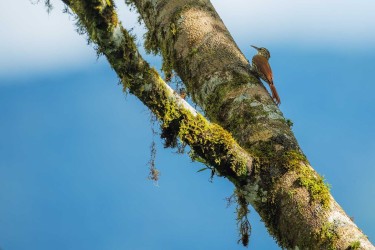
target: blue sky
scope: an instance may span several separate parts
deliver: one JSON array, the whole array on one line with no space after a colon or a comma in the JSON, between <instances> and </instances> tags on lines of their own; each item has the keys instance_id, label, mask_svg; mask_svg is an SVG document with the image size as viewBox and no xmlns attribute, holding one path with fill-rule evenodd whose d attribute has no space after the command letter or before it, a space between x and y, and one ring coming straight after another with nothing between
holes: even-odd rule
<instances>
[{"instance_id":1,"label":"blue sky","mask_svg":"<svg viewBox=\"0 0 375 250\"><path fill-rule=\"evenodd\" d=\"M210 184L208 172L195 173L203 166L191 162L186 155L179 155L168 149L163 149L158 138L157 166L162 173L158 188L147 179L148 171L147 167L152 139L148 110L133 96L123 95L116 76L103 58L97 60L92 47L87 46L84 38L75 33L72 19L61 13L61 5L54 0L55 9L49 16L42 5L33 5L28 1L0 1L0 8L0 121L0 245L3 250L37 249L133 249L137 250L166 249L244 249L237 242L234 207L226 208L225 198L231 195L233 187L226 179L215 178ZM294 1L282 4L275 0L253 1L252 6L246 1L212 1L239 46L249 59L255 52L248 45L264 46L270 50L275 82L282 100L281 109L286 117L294 122L293 129L305 153L316 170L323 175L332 186L333 195L373 243L375 236L375 185L373 180L375 175L375 109L373 72L375 68L375 20L372 16L375 5L372 1ZM250 218L253 228L250 244L251 249L279 249L265 229L255 211L251 210ZM122 19L127 27L134 27L137 18L119 3ZM159 59L148 56L150 62L160 69ZM135 27L135 32L141 37L142 27Z\"/></svg>"}]
</instances>

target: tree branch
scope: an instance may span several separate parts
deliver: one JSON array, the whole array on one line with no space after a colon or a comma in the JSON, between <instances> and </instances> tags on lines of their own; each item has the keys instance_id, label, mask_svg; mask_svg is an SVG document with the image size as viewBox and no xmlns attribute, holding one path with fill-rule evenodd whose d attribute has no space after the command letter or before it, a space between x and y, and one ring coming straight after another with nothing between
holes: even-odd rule
<instances>
[{"instance_id":1,"label":"tree branch","mask_svg":"<svg viewBox=\"0 0 375 250\"><path fill-rule=\"evenodd\" d=\"M176 145L177 138L189 145L194 152L193 156L202 158L206 164L214 167L220 174L236 181L235 184L246 178L252 170L252 157L237 144L230 134L217 125L209 122L168 86L159 75L156 70L152 69L142 58L138 51L133 38L122 26L118 20L113 1L109 0L104 1L98 0L62 0L77 16L77 25L86 30L90 40L94 42L97 46L98 53L103 53L106 57L124 85L124 89L135 95L155 114L162 124L162 136L165 140L167 145Z\"/></svg>"},{"instance_id":2,"label":"tree branch","mask_svg":"<svg viewBox=\"0 0 375 250\"><path fill-rule=\"evenodd\" d=\"M254 169L246 179L239 181L231 179L234 183L238 183L246 199L258 211L269 231L283 248L312 249L349 249L359 245L358 249L373 249L372 245L365 236L350 219L330 195L329 188L322 178L312 168L303 154L286 120L261 83L252 73L248 62L237 46L209 0L177 0L173 1L163 0L130 0L126 2L136 6L148 29L145 45L147 50L162 54L164 60L163 68L167 73L174 69L185 83L195 102L202 107L209 119L218 123L230 132L243 148L255 157Z\"/></svg>"}]
</instances>

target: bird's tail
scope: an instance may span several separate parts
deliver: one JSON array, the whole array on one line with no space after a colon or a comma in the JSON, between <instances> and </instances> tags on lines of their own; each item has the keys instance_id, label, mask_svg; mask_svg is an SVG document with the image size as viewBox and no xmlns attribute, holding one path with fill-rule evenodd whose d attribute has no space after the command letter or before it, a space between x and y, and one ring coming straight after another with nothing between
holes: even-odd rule
<instances>
[{"instance_id":1,"label":"bird's tail","mask_svg":"<svg viewBox=\"0 0 375 250\"><path fill-rule=\"evenodd\" d=\"M274 85L275 84L270 84L270 88L272 93L272 96L276 104L278 105L282 102L280 102L280 98Z\"/></svg>"}]
</instances>

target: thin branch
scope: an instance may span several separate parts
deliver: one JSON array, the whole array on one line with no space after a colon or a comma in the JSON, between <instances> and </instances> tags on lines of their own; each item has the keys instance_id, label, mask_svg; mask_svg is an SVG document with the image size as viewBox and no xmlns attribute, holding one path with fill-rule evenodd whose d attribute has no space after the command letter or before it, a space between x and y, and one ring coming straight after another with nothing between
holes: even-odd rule
<instances>
[{"instance_id":1,"label":"thin branch","mask_svg":"<svg viewBox=\"0 0 375 250\"><path fill-rule=\"evenodd\" d=\"M62 0L78 18L78 30L85 30L90 40L96 44L98 52L105 55L122 82L124 89L137 96L155 115L161 123L162 131L162 136L168 144L173 146L175 141L179 139L193 150L194 154L204 159L206 163L214 167L220 175L237 180L245 179L252 169L253 158L237 144L230 134L219 126L208 121L166 84L157 71L150 67L148 63L144 61L137 49L134 39L118 20L112 0L101 1L97 0Z\"/></svg>"}]
</instances>

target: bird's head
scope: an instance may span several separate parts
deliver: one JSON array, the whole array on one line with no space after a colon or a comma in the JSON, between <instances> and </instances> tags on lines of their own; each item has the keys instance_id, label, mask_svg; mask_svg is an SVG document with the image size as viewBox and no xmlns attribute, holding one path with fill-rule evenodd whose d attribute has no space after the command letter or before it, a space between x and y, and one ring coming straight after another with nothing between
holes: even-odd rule
<instances>
[{"instance_id":1,"label":"bird's head","mask_svg":"<svg viewBox=\"0 0 375 250\"><path fill-rule=\"evenodd\" d=\"M262 47L260 48L259 48L255 46L251 45L251 47L255 48L258 52L258 54L267 58L267 61L270 57L270 53L267 49Z\"/></svg>"}]
</instances>

